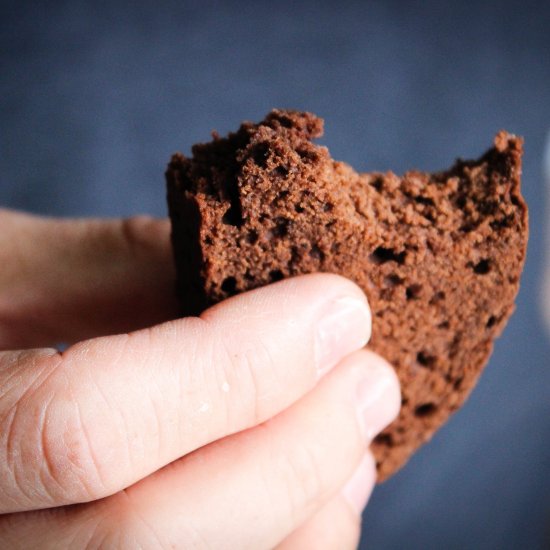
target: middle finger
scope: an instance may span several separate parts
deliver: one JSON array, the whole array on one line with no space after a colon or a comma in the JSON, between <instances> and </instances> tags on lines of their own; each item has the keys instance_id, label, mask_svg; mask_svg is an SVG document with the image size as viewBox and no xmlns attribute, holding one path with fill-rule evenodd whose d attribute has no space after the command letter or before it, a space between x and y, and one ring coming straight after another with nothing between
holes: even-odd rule
<instances>
[{"instance_id":1,"label":"middle finger","mask_svg":"<svg viewBox=\"0 0 550 550\"><path fill-rule=\"evenodd\" d=\"M223 439L196 451L119 494L99 502L66 510L57 509L42 513L15 514L0 521L0 543L9 536L19 536L30 545L37 540L55 543L80 537L86 544L122 548L146 547L233 548L273 548L324 506L347 481L365 453L368 442L396 416L400 402L396 374L382 359L365 350L349 356L311 392L296 403L264 424ZM371 456L369 481L374 482L374 461Z\"/></svg>"}]
</instances>

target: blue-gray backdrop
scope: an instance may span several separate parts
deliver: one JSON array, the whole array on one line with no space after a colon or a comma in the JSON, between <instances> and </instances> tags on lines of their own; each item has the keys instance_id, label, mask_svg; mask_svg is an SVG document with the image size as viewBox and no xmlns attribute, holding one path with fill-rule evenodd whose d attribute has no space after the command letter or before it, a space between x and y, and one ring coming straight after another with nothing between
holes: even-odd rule
<instances>
[{"instance_id":1,"label":"blue-gray backdrop","mask_svg":"<svg viewBox=\"0 0 550 550\"><path fill-rule=\"evenodd\" d=\"M485 548L505 549L550 547L550 345L545 336L538 307L544 255L544 187L542 159L545 138L550 126L550 5L546 2L407 1L355 2L207 2L112 2L2 2L0 42L0 205L53 215L123 216L138 213L165 215L163 170L172 151L188 151L193 142L208 140L211 129L226 133L245 119L258 120L273 106L310 110L326 119L326 143L335 158L347 161L362 170L441 169L458 157L476 156L489 146L496 131L502 128L525 136L524 192L531 210L531 241L517 312L499 342L486 373L467 404L399 474L377 489L364 516L363 547L376 549Z\"/></svg>"}]
</instances>

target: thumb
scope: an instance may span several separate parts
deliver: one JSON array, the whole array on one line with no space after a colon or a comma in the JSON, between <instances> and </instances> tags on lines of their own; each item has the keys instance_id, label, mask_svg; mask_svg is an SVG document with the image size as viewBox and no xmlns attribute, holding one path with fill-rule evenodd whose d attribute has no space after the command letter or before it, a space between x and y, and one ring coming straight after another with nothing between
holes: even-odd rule
<instances>
[{"instance_id":1,"label":"thumb","mask_svg":"<svg viewBox=\"0 0 550 550\"><path fill-rule=\"evenodd\" d=\"M252 427L280 413L312 389L320 377L350 353L364 346L370 335L370 314L365 296L353 283L336 275L316 274L287 280L228 299L195 318L180 319L131 333L92 339L78 343L61 354L38 352L0 354L0 388L14 386L0 402L0 418L11 418L13 409L18 413L8 430L9 445L0 448L0 466L6 463L8 472L0 478L0 511L16 511L48 505L60 505L101 498L122 489L171 462L211 442ZM50 475L39 479L45 483L41 496L34 492L31 502L23 489L46 467ZM5 454L12 448L20 449L14 461ZM3 362L11 367L2 369Z\"/></svg>"}]
</instances>

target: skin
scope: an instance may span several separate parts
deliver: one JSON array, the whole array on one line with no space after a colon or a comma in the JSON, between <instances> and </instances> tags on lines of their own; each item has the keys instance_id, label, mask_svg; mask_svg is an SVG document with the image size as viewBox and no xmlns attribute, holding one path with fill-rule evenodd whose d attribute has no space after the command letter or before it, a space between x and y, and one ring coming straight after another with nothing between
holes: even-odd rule
<instances>
[{"instance_id":1,"label":"skin","mask_svg":"<svg viewBox=\"0 0 550 550\"><path fill-rule=\"evenodd\" d=\"M195 318L178 319L173 290L174 278L167 221L136 217L128 220L59 220L0 210L0 353L0 548L228 548L337 549L355 548L359 541L361 512L375 484L375 468L368 444L398 413L400 398L396 374L382 358L364 349L370 335L370 313L365 296L354 284L336 275L318 274L291 279L226 300ZM61 343L70 344L62 353L52 346Z\"/></svg>"}]
</instances>

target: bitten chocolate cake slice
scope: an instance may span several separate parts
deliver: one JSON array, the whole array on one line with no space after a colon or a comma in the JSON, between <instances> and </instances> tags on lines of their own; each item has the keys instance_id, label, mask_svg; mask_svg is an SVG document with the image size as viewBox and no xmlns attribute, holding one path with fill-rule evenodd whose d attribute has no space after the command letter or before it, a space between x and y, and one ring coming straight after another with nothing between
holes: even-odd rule
<instances>
[{"instance_id":1,"label":"bitten chocolate cake slice","mask_svg":"<svg viewBox=\"0 0 550 550\"><path fill-rule=\"evenodd\" d=\"M526 251L527 235L527 208L520 194L522 140L500 131L491 150L476 161L457 161L450 170L433 174L410 171L401 178L392 173L357 174L349 165L332 160L327 149L310 141L322 135L322 120L309 113L273 110L260 124L244 123L237 132L222 139L215 135L213 142L194 146L192 158L174 154L167 171L168 197L180 298L185 314L195 314L226 297L294 275L319 271L339 273L355 281L366 292L373 314L373 335L369 347L387 358L395 367L402 385L403 405L400 417L377 438L373 445L381 481L396 471L467 398L490 355L493 344L513 310Z\"/></svg>"}]
</instances>

